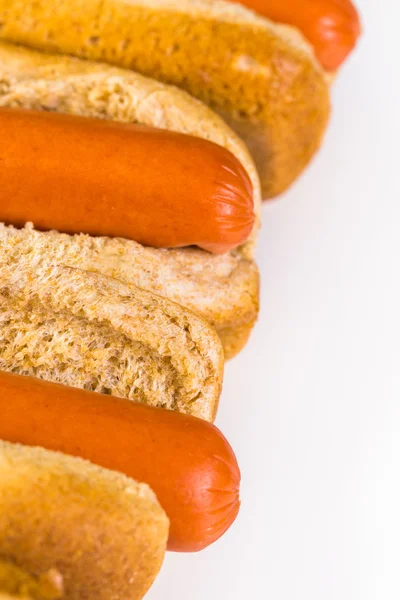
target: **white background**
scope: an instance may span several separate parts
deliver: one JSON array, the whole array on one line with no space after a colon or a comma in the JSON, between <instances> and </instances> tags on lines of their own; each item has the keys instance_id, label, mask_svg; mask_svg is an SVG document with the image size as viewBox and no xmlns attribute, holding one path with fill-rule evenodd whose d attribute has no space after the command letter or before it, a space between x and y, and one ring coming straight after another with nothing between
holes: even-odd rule
<instances>
[{"instance_id":1,"label":"white background","mask_svg":"<svg viewBox=\"0 0 400 600\"><path fill-rule=\"evenodd\" d=\"M263 207L264 222L258 254L262 280L262 307L260 320L245 351L227 366L218 424L235 448L242 470L242 510L237 522L223 539L204 552L190 555L168 554L163 570L147 598L154 600L400 600L400 267L400 65L400 5L397 0L359 0L365 31L360 46L340 74L332 90L333 116L323 149L308 170L285 197Z\"/></svg>"}]
</instances>

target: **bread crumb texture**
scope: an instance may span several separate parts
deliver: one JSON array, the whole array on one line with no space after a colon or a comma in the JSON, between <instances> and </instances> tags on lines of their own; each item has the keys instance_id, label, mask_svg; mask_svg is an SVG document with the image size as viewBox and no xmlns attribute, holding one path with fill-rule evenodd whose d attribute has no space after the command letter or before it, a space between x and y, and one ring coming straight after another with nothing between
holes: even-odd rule
<instances>
[{"instance_id":1,"label":"bread crumb texture","mask_svg":"<svg viewBox=\"0 0 400 600\"><path fill-rule=\"evenodd\" d=\"M121 474L98 467L84 460L45 450L0 441L0 562L0 593L36 600L54 600L62 596L66 600L140 600L149 588L160 568L165 551L168 534L169 523L154 494L147 485L137 483Z\"/></svg>"},{"instance_id":2,"label":"bread crumb texture","mask_svg":"<svg viewBox=\"0 0 400 600\"><path fill-rule=\"evenodd\" d=\"M174 250L161 250L144 247L134 242L117 238L94 238L84 235L70 236L54 232L44 233L35 231L30 227L18 230L0 224L0 251L8 244L26 244L27 250L40 257L53 256L54 262L88 271L102 273L129 285L135 285L180 304L202 317L217 331L224 347L226 359L233 356L244 344L257 318L259 306L259 279L258 270L254 262L232 254L216 256L196 249Z\"/></svg>"},{"instance_id":3,"label":"bread crumb texture","mask_svg":"<svg viewBox=\"0 0 400 600\"><path fill-rule=\"evenodd\" d=\"M208 104L228 121L247 142L261 175L264 197L271 197L283 191L303 169L319 146L329 116L329 93L323 70L318 63L311 47L296 29L273 23L238 5L220 0L101 0L0 0L1 37L12 42L21 43L41 50L70 54L128 68L166 83L176 85Z\"/></svg>"},{"instance_id":4,"label":"bread crumb texture","mask_svg":"<svg viewBox=\"0 0 400 600\"><path fill-rule=\"evenodd\" d=\"M95 272L81 254L85 249L78 237L43 235L27 229L21 232L3 227L0 239L0 369L84 389L140 401L149 405L175 410L210 420L215 417L223 377L223 352L218 336L208 323L189 311L166 299L131 284L127 286L112 277ZM91 245L102 241L83 238Z\"/></svg>"}]
</instances>

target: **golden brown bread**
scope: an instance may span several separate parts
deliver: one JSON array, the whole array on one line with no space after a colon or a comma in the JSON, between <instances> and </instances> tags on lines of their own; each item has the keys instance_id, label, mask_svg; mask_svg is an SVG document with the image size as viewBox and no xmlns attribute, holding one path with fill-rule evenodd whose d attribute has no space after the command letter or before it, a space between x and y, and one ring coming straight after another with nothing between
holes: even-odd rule
<instances>
[{"instance_id":1,"label":"golden brown bread","mask_svg":"<svg viewBox=\"0 0 400 600\"><path fill-rule=\"evenodd\" d=\"M0 600L10 600L14 599L27 600L57 600L63 597L63 579L61 574L55 569L50 569L36 577L22 569L14 563L0 559Z\"/></svg>"},{"instance_id":2,"label":"golden brown bread","mask_svg":"<svg viewBox=\"0 0 400 600\"><path fill-rule=\"evenodd\" d=\"M0 600L37 600L31 596L25 595L21 596L20 594L16 594L10 595L9 593L0 591Z\"/></svg>"},{"instance_id":3,"label":"golden brown bread","mask_svg":"<svg viewBox=\"0 0 400 600\"><path fill-rule=\"evenodd\" d=\"M113 278L94 272L77 257L79 265L67 266L62 244L50 237L36 234L31 235L4 228L0 249L0 369L80 388L127 398L154 406L175 410L211 421L215 418L221 389L224 363L222 347L215 331L207 322L177 304L134 285L126 286Z\"/></svg>"},{"instance_id":4,"label":"golden brown bread","mask_svg":"<svg viewBox=\"0 0 400 600\"><path fill-rule=\"evenodd\" d=\"M97 467L86 461L58 453L0 441L0 556L37 576L53 568L62 574L65 600L121 600L140 600L149 588L161 566L168 536L168 520L149 487L138 483L118 473ZM35 598L31 591L32 600L47 600Z\"/></svg>"},{"instance_id":5,"label":"golden brown bread","mask_svg":"<svg viewBox=\"0 0 400 600\"><path fill-rule=\"evenodd\" d=\"M54 257L54 262L84 270L102 273L129 285L135 285L171 300L188 308L208 321L216 330L223 345L226 358L230 358L240 350L247 340L258 314L259 284L258 270L254 262L243 259L239 260L231 254L216 256L194 249L164 251L144 247L134 242L116 238L94 238L84 235L71 236L54 232L43 233L34 230L29 226L22 230L6 227L0 223L0 245L8 243L11 237L16 238L43 259L48 253Z\"/></svg>"},{"instance_id":6,"label":"golden brown bread","mask_svg":"<svg viewBox=\"0 0 400 600\"><path fill-rule=\"evenodd\" d=\"M299 174L319 147L329 114L329 93L324 73L314 56L313 50L298 31L290 27L273 23L238 5L220 0L52 0L0 0L0 36L7 40L50 52L60 52L129 68L158 80L181 87L216 110L245 140L255 160L261 176L264 197L271 197L283 191Z\"/></svg>"},{"instance_id":7,"label":"golden brown bread","mask_svg":"<svg viewBox=\"0 0 400 600\"><path fill-rule=\"evenodd\" d=\"M142 123L202 137L224 146L236 155L250 174L255 194L255 208L258 215L260 206L260 185L255 168L243 144L222 121L208 108L182 91L145 78L139 75L97 63L91 63L72 58L47 55L0 42L0 106L54 110L87 116ZM198 249L170 250L156 250L123 240L75 238L60 237L74 255L72 264L111 275L124 282L133 283L166 297L189 308L209 321L218 332L228 359L234 356L245 344L258 315L258 270L252 259L257 225L252 238L244 247L224 256L213 256ZM81 254L83 263L77 262L77 254ZM77 239L83 248L77 248Z\"/></svg>"}]
</instances>

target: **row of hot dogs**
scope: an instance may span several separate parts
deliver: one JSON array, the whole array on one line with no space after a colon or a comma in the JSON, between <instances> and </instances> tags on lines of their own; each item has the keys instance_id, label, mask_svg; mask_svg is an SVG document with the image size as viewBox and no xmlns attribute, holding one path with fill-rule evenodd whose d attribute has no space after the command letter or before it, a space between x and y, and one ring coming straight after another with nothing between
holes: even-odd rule
<instances>
[{"instance_id":1,"label":"row of hot dogs","mask_svg":"<svg viewBox=\"0 0 400 600\"><path fill-rule=\"evenodd\" d=\"M142 598L158 573L165 550L197 551L218 540L238 515L240 474L234 452L213 422L221 390L224 359L234 355L245 345L258 312L258 274L253 257L260 220L260 202L287 189L319 147L329 114L329 87L332 77L352 49L360 33L360 20L349 0L243 1L244 6L218 0L105 0L28 1L0 0L0 455L0 599L19 598L29 599Z\"/></svg>"}]
</instances>

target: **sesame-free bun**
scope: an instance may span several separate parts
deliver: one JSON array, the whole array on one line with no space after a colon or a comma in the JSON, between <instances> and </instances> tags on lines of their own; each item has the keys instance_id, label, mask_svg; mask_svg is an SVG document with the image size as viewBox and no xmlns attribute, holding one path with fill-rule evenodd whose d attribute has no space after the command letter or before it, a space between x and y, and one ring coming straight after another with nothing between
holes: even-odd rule
<instances>
[{"instance_id":1,"label":"sesame-free bun","mask_svg":"<svg viewBox=\"0 0 400 600\"><path fill-rule=\"evenodd\" d=\"M56 0L0 0L1 38L49 52L59 52L128 68L165 83L176 85L209 105L245 140L254 158L261 177L264 198L275 196L286 189L303 170L319 146L329 117L329 90L324 71L315 57L314 50L297 29L270 21L238 4L219 0Z\"/></svg>"},{"instance_id":2,"label":"sesame-free bun","mask_svg":"<svg viewBox=\"0 0 400 600\"><path fill-rule=\"evenodd\" d=\"M147 591L161 567L168 535L168 520L151 489L146 484L140 484L119 473L98 467L87 461L55 452L0 441L0 556L2 560L17 566L30 575L16 574L14 567L8 565L8 583L0 587L0 594L38 600L55 600L57 594L43 580L43 573L56 573L62 588L62 599L67 600L140 600Z\"/></svg>"}]
</instances>

